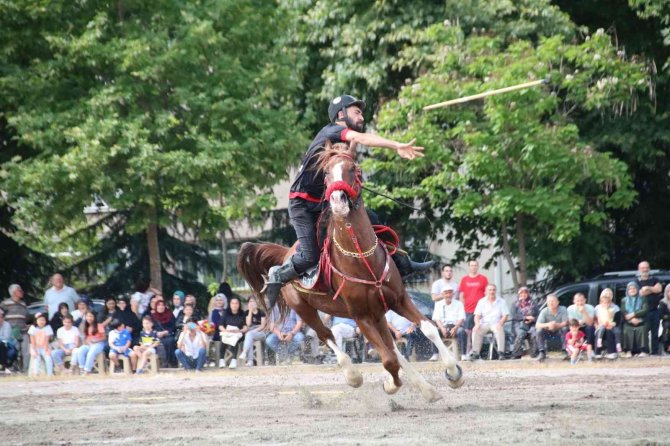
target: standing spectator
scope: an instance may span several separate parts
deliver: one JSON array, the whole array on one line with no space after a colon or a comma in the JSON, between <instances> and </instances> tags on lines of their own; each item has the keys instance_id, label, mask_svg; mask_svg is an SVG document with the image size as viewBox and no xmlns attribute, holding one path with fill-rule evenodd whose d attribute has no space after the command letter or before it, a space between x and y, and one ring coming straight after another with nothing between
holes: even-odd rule
<instances>
[{"instance_id":1,"label":"standing spectator","mask_svg":"<svg viewBox=\"0 0 670 446\"><path fill-rule=\"evenodd\" d=\"M87 311L92 310L92 303L90 299L85 296L81 296L79 301L77 303L77 307L72 313L73 321L73 325L78 328L80 327L84 320L85 315Z\"/></svg>"},{"instance_id":2,"label":"standing spectator","mask_svg":"<svg viewBox=\"0 0 670 446\"><path fill-rule=\"evenodd\" d=\"M186 370L195 370L197 373L201 371L206 361L206 355L207 341L204 334L200 330L196 323L190 322L185 327L177 342L177 349L175 352L176 357Z\"/></svg>"},{"instance_id":3,"label":"standing spectator","mask_svg":"<svg viewBox=\"0 0 670 446\"><path fill-rule=\"evenodd\" d=\"M458 287L460 295L460 301L464 304L464 308L466 313L465 328L469 339L472 334L472 330L474 326L474 315L475 309L480 299L484 296L488 281L485 276L478 274L479 264L475 259L468 262L468 274L462 278Z\"/></svg>"},{"instance_id":4,"label":"standing spectator","mask_svg":"<svg viewBox=\"0 0 670 446\"><path fill-rule=\"evenodd\" d=\"M141 278L136 281L135 287L135 291L131 297L131 301L135 300L138 304L138 314L144 314L148 311L150 301L153 296L161 292L155 289L150 286L150 281L145 278Z\"/></svg>"},{"instance_id":5,"label":"standing spectator","mask_svg":"<svg viewBox=\"0 0 670 446\"><path fill-rule=\"evenodd\" d=\"M570 357L570 361L572 365L576 364L579 360L580 353L586 350L589 363L592 360L593 354L591 345L585 342L585 335L580 329L581 323L576 319L571 319L569 323L569 331L566 335L565 340L566 349Z\"/></svg>"},{"instance_id":6,"label":"standing spectator","mask_svg":"<svg viewBox=\"0 0 670 446\"><path fill-rule=\"evenodd\" d=\"M433 301L436 302L440 301L444 299L444 291L448 285L452 291L452 300L455 296L456 301L459 298L458 285L453 279L453 269L451 265L446 264L442 267L441 274L441 278L437 280L432 284L431 291L431 296Z\"/></svg>"},{"instance_id":7,"label":"standing spectator","mask_svg":"<svg viewBox=\"0 0 670 446\"><path fill-rule=\"evenodd\" d=\"M64 280L61 274L57 273L52 276L51 281L52 287L47 290L44 296L44 302L46 305L49 315L49 321L58 310L60 303L64 302L68 304L69 310L71 313L75 308L76 303L80 300L78 295L74 289L64 284Z\"/></svg>"},{"instance_id":8,"label":"standing spectator","mask_svg":"<svg viewBox=\"0 0 670 446\"><path fill-rule=\"evenodd\" d=\"M10 297L2 301L0 308L4 311L5 319L11 326L13 330L19 330L21 337L21 343L20 347L23 361L22 367L23 371L28 369L30 356L29 350L30 344L30 339L27 333L29 328L27 321L29 313L26 305L23 301L24 293L20 285L16 284L11 284L8 290Z\"/></svg>"},{"instance_id":9,"label":"standing spectator","mask_svg":"<svg viewBox=\"0 0 670 446\"><path fill-rule=\"evenodd\" d=\"M18 351L17 342L12 333L12 328L10 323L6 321L4 311L0 308L0 371L4 371L6 373L10 373L9 368L17 357Z\"/></svg>"},{"instance_id":10,"label":"standing spectator","mask_svg":"<svg viewBox=\"0 0 670 446\"><path fill-rule=\"evenodd\" d=\"M587 344L593 346L595 338L595 308L591 305L586 303L586 296L582 293L576 293L573 298L573 304L567 308L569 320L574 319L578 320L580 323L580 329L584 332Z\"/></svg>"},{"instance_id":11,"label":"standing spectator","mask_svg":"<svg viewBox=\"0 0 670 446\"><path fill-rule=\"evenodd\" d=\"M663 290L661 282L655 277L650 275L650 264L646 261L641 261L638 266L638 276L636 280L638 288L638 292L641 297L646 298L647 304L646 325L650 331L651 343L650 353L653 355L659 355L659 335L660 315L658 306L662 296L661 294Z\"/></svg>"},{"instance_id":12,"label":"standing spectator","mask_svg":"<svg viewBox=\"0 0 670 446\"><path fill-rule=\"evenodd\" d=\"M618 306L613 303L613 291L609 288L605 288L601 293L599 300L599 305L595 306L596 322L597 327L595 334L596 342L595 351L599 355L602 348L604 339L607 349L607 359L616 359L622 351L621 340L621 331L617 324L617 318L620 318L620 310Z\"/></svg>"},{"instance_id":13,"label":"standing spectator","mask_svg":"<svg viewBox=\"0 0 670 446\"><path fill-rule=\"evenodd\" d=\"M126 329L131 334L131 345L139 345L140 332L142 328L142 325L138 316L132 311L131 306L127 297L122 297L117 304L116 319L123 323Z\"/></svg>"},{"instance_id":14,"label":"standing spectator","mask_svg":"<svg viewBox=\"0 0 670 446\"><path fill-rule=\"evenodd\" d=\"M564 337L568 330L567 326L568 322L568 316L567 309L563 306L559 306L558 297L554 294L549 294L546 299L547 307L543 309L538 317L536 324L536 341L539 352L538 360L543 361L546 359L547 339L558 339L564 346Z\"/></svg>"},{"instance_id":15,"label":"standing spectator","mask_svg":"<svg viewBox=\"0 0 670 446\"><path fill-rule=\"evenodd\" d=\"M52 352L52 357L56 368L62 370L64 367L64 357L68 355L72 355L69 372L71 372L74 367L78 365L77 358L73 355L73 351L80 346L80 333L77 327L73 327L73 317L69 314L64 316L62 320L63 326L58 329L56 333L56 337L58 342L58 348Z\"/></svg>"},{"instance_id":16,"label":"standing spectator","mask_svg":"<svg viewBox=\"0 0 670 446\"><path fill-rule=\"evenodd\" d=\"M173 310L173 314L176 319L182 310L183 310L185 301L185 292L178 290L173 293L172 301L174 309Z\"/></svg>"},{"instance_id":17,"label":"standing spectator","mask_svg":"<svg viewBox=\"0 0 670 446\"><path fill-rule=\"evenodd\" d=\"M38 312L35 317L36 325L31 326L28 332L30 339L30 352L33 362L33 372L36 376L40 368L41 358L45 363L47 376L53 376L53 362L51 354L50 339L53 335L53 331L47 323L46 315Z\"/></svg>"},{"instance_id":18,"label":"standing spectator","mask_svg":"<svg viewBox=\"0 0 670 446\"><path fill-rule=\"evenodd\" d=\"M451 284L447 283L443 288L441 292L443 299L436 301L432 317L432 320L436 322L439 330L443 337L449 339L457 339L459 349L461 356L461 360L467 360L467 336L463 327L465 320L465 314L464 307L462 302L454 299L454 290ZM435 353L429 360L438 360L439 354Z\"/></svg>"},{"instance_id":19,"label":"standing spectator","mask_svg":"<svg viewBox=\"0 0 670 446\"><path fill-rule=\"evenodd\" d=\"M131 368L135 370L137 363L137 356L131 347L131 334L119 320L115 319L109 325L110 330L108 340L108 344L110 349L109 354L109 359L114 362L117 368L119 367L119 357L128 357L131 362Z\"/></svg>"},{"instance_id":20,"label":"standing spectator","mask_svg":"<svg viewBox=\"0 0 670 446\"><path fill-rule=\"evenodd\" d=\"M171 311L168 310L161 295L159 299L155 299L156 310L152 312L151 317L154 323L155 328L163 346L166 354L166 362L171 366L176 366L177 362L175 355L175 336L176 326L174 317Z\"/></svg>"},{"instance_id":21,"label":"standing spectator","mask_svg":"<svg viewBox=\"0 0 670 446\"><path fill-rule=\"evenodd\" d=\"M275 307L272 318L271 329L271 334L267 337L266 342L267 347L277 354L277 362L280 362L281 353L286 352L285 362L291 362L293 357L298 353L304 340L304 335L302 331L303 322L292 308L282 321L280 317L278 307Z\"/></svg>"},{"instance_id":22,"label":"standing spectator","mask_svg":"<svg viewBox=\"0 0 670 446\"><path fill-rule=\"evenodd\" d=\"M67 304L63 302L61 302L58 307L58 312L54 314L49 323L54 333L57 333L58 329L60 329L63 325L63 319L66 315L70 315L69 308Z\"/></svg>"},{"instance_id":23,"label":"standing spectator","mask_svg":"<svg viewBox=\"0 0 670 446\"><path fill-rule=\"evenodd\" d=\"M221 347L221 357L225 359L225 354L227 350L231 350L232 358L230 361L229 368L234 369L237 367L237 358L239 345L247 330L245 313L241 310L241 303L239 298L234 296L229 299L229 305L225 312L220 322L219 329L222 342Z\"/></svg>"},{"instance_id":24,"label":"standing spectator","mask_svg":"<svg viewBox=\"0 0 670 446\"><path fill-rule=\"evenodd\" d=\"M109 331L109 325L113 320L118 318L117 311L117 303L115 298L110 296L105 299L105 305L104 307L97 316L97 322L104 326L107 332Z\"/></svg>"},{"instance_id":25,"label":"standing spectator","mask_svg":"<svg viewBox=\"0 0 670 446\"><path fill-rule=\"evenodd\" d=\"M666 353L670 353L670 284L667 284L664 290L664 295L663 299L659 302L659 311L662 327L662 335L661 337L663 348Z\"/></svg>"},{"instance_id":26,"label":"standing spectator","mask_svg":"<svg viewBox=\"0 0 670 446\"><path fill-rule=\"evenodd\" d=\"M627 294L622 301L622 306L624 319L623 326L623 348L627 353L628 357L635 355L640 357L644 357L648 355L648 328L645 321L646 314L648 310L647 305L648 300L639 295L638 285L636 281L631 281L627 286Z\"/></svg>"},{"instance_id":27,"label":"standing spectator","mask_svg":"<svg viewBox=\"0 0 670 446\"><path fill-rule=\"evenodd\" d=\"M474 312L474 321L471 359L475 360L479 358L479 354L481 350L484 336L490 332L494 334L496 339L499 359L505 359L504 355L505 349L505 336L504 325L509 316L509 311L504 300L496 296L496 285L490 284L486 286L485 297L478 302Z\"/></svg>"},{"instance_id":28,"label":"standing spectator","mask_svg":"<svg viewBox=\"0 0 670 446\"><path fill-rule=\"evenodd\" d=\"M392 310L386 311L387 326L397 341L404 337L407 341L405 350L403 353L405 358L409 360L410 355L415 346L422 345L427 345L427 338L418 330L415 324Z\"/></svg>"},{"instance_id":29,"label":"standing spectator","mask_svg":"<svg viewBox=\"0 0 670 446\"><path fill-rule=\"evenodd\" d=\"M140 343L133 349L138 359L138 363L136 371L136 374L142 374L144 368L152 355L157 354L156 350L160 345L161 343L156 331L153 328L153 322L150 316L145 316L142 320L142 330L140 333Z\"/></svg>"},{"instance_id":30,"label":"standing spectator","mask_svg":"<svg viewBox=\"0 0 670 446\"><path fill-rule=\"evenodd\" d=\"M526 339L530 339L531 344L535 342L535 326L539 311L538 307L533 301L530 296L529 289L523 285L518 291L518 299L512 307L511 316L513 333L515 337L512 352L514 359L520 359L522 355L523 344Z\"/></svg>"},{"instance_id":31,"label":"standing spectator","mask_svg":"<svg viewBox=\"0 0 670 446\"><path fill-rule=\"evenodd\" d=\"M248 330L244 339L243 350L239 358L246 360L246 366L253 366L254 356L254 342L259 340L264 341L267 335L266 331L267 321L266 313L259 309L255 296L249 297L248 310L246 316L246 323Z\"/></svg>"},{"instance_id":32,"label":"standing spectator","mask_svg":"<svg viewBox=\"0 0 670 446\"><path fill-rule=\"evenodd\" d=\"M80 348L75 350L78 354L77 363L80 368L84 366L84 374L87 375L91 373L94 364L98 355L104 351L106 335L104 326L96 321L96 316L92 311L88 311L85 316L84 322L82 326L82 330L84 335L84 340L83 344Z\"/></svg>"}]
</instances>

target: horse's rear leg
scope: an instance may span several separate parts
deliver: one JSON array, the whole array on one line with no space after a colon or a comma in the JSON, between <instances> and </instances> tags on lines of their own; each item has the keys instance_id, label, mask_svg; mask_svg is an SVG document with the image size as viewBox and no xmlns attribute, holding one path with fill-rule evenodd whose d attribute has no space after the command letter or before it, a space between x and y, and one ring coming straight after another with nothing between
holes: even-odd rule
<instances>
[{"instance_id":1,"label":"horse's rear leg","mask_svg":"<svg viewBox=\"0 0 670 446\"><path fill-rule=\"evenodd\" d=\"M380 321L373 321L370 317L355 319L361 331L365 337L375 348L379 353L384 367L390 375L388 379L384 381L383 385L384 391L388 394L395 394L403 384L399 377L400 364L394 350L394 342L386 324L385 318L383 316Z\"/></svg>"},{"instance_id":2,"label":"horse's rear leg","mask_svg":"<svg viewBox=\"0 0 670 446\"><path fill-rule=\"evenodd\" d=\"M406 292L394 310L399 314L417 325L430 341L437 347L442 361L446 367L445 375L448 381L449 386L453 388L461 387L463 383L463 378L462 369L458 365L456 359L441 339L437 327L423 315L416 308L408 294Z\"/></svg>"},{"instance_id":3,"label":"horse's rear leg","mask_svg":"<svg viewBox=\"0 0 670 446\"><path fill-rule=\"evenodd\" d=\"M333 351L337 358L338 364L344 372L347 384L355 388L360 387L363 382L363 375L354 367L350 357L343 351L336 344L331 330L324 325L316 309L302 302L294 307L295 310L305 323L315 331L320 341L325 342Z\"/></svg>"}]
</instances>

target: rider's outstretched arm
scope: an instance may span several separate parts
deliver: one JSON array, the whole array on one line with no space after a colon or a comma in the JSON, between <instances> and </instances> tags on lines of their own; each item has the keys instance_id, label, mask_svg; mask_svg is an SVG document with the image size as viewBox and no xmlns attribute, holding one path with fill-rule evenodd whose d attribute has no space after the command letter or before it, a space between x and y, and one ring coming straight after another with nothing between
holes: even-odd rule
<instances>
[{"instance_id":1,"label":"rider's outstretched arm","mask_svg":"<svg viewBox=\"0 0 670 446\"><path fill-rule=\"evenodd\" d=\"M414 139L408 143L402 143L387 139L377 135L357 132L352 130L350 130L345 133L345 139L349 142L353 141L368 146L373 147L388 148L397 151L400 156L411 160L417 157L423 157L424 147L414 146L415 139Z\"/></svg>"}]
</instances>

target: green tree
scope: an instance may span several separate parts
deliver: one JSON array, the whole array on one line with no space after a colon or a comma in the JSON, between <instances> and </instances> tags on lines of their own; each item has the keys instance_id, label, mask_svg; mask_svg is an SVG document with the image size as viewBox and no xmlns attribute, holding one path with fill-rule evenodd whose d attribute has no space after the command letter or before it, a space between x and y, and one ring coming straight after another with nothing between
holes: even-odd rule
<instances>
[{"instance_id":1,"label":"green tree","mask_svg":"<svg viewBox=\"0 0 670 446\"><path fill-rule=\"evenodd\" d=\"M141 2L127 0L75 2L0 1L0 107L20 146L36 148L37 156L29 158L18 157L2 166L3 184L26 242L46 250L53 248L52 236L56 235L56 247L94 253L105 233L83 236L82 229L89 225L81 211L96 196L102 197L123 219L124 229L130 234L145 233L152 281L160 289L161 267L176 261L160 257L159 234L162 228L193 229L196 240L216 237L233 219L258 216L273 202L268 188L286 175L286 168L304 146L297 122L293 97L299 85L300 62L295 51L281 40L293 24L291 11L277 7L275 2L255 0L173 2L169 1Z\"/></svg>"}]
</instances>

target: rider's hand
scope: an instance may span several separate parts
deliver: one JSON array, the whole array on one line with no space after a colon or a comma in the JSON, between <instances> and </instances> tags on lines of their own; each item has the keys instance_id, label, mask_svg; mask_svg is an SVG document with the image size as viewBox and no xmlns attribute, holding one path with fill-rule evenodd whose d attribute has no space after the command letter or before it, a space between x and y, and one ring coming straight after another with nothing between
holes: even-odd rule
<instances>
[{"instance_id":1,"label":"rider's hand","mask_svg":"<svg viewBox=\"0 0 670 446\"><path fill-rule=\"evenodd\" d=\"M397 148L397 152L401 158L405 158L411 160L417 157L423 157L424 155L423 153L424 147L414 146L416 139L412 139L409 143L400 143Z\"/></svg>"}]
</instances>

